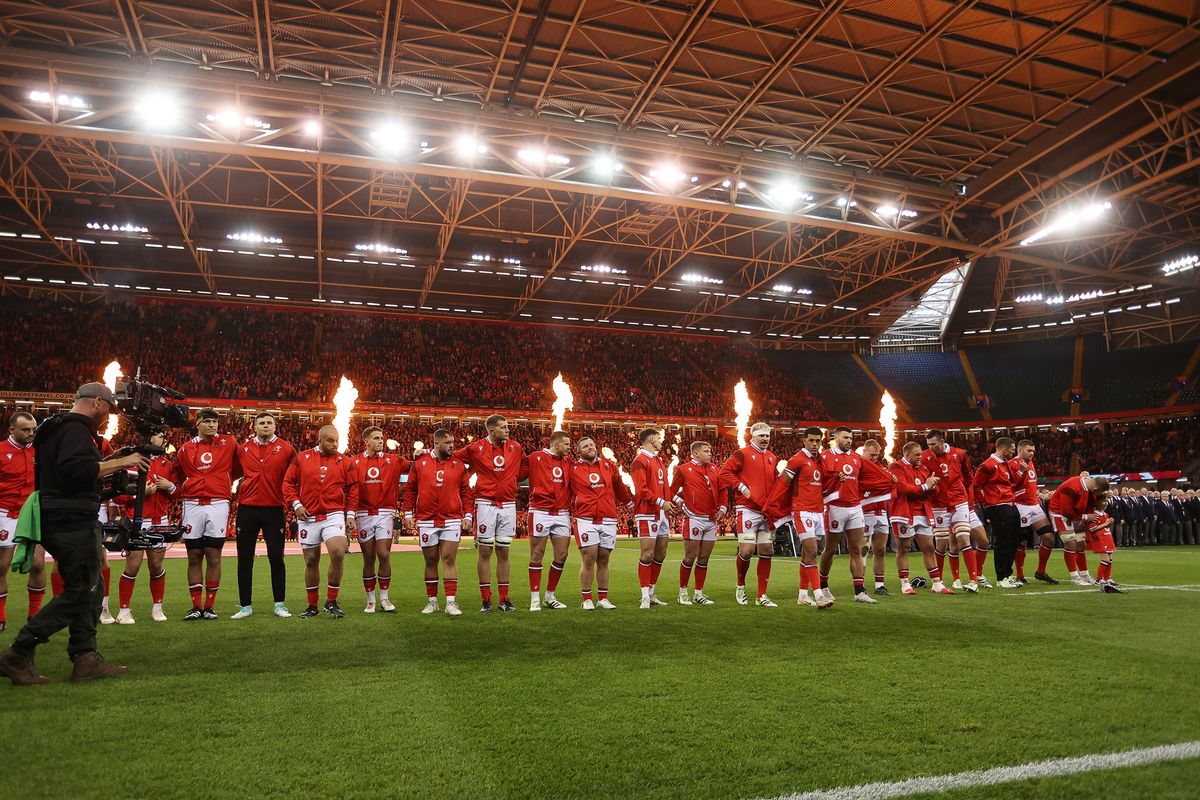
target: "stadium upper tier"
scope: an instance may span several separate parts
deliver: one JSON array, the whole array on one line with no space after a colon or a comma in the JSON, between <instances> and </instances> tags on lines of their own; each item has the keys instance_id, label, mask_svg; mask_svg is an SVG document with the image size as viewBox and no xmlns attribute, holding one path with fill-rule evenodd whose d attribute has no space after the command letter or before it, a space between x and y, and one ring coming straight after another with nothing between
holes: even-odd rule
<instances>
[{"instance_id":1,"label":"stadium upper tier","mask_svg":"<svg viewBox=\"0 0 1200 800\"><path fill-rule=\"evenodd\" d=\"M174 302L72 306L6 298L0 336L0 390L63 393L100 376L105 364L116 359L128 371L140 361L146 375L192 397L329 403L341 374L352 378L364 403L526 410L550 408L552 379L560 371L573 389L576 412L729 419L733 416L731 386L744 377L759 417L792 422L876 419L881 386L896 395L903 423L972 421L1062 416L1070 413L1071 389L1082 389L1081 414L1161 407L1169 401L1195 365L1196 341L1107 353L1102 338L1052 340L945 352L911 352L858 355L845 351L760 351L732 340L667 334L599 332L573 328L458 321L351 312L305 312L281 308ZM1195 400L1188 388L1175 401Z\"/></svg>"}]
</instances>

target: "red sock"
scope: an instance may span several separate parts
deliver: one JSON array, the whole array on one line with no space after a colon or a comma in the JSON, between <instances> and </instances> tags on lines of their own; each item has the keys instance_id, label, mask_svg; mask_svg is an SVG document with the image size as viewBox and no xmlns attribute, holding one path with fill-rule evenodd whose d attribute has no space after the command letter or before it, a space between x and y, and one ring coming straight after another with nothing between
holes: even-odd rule
<instances>
[{"instance_id":1,"label":"red sock","mask_svg":"<svg viewBox=\"0 0 1200 800\"><path fill-rule=\"evenodd\" d=\"M942 579L941 559L938 559L938 564L929 571L929 576L932 581L936 582Z\"/></svg>"},{"instance_id":2,"label":"red sock","mask_svg":"<svg viewBox=\"0 0 1200 800\"><path fill-rule=\"evenodd\" d=\"M908 581L910 573L909 569L898 569L898 574L899 578L902 583Z\"/></svg>"},{"instance_id":3,"label":"red sock","mask_svg":"<svg viewBox=\"0 0 1200 800\"><path fill-rule=\"evenodd\" d=\"M317 586L306 587L307 598L308 600L308 605L314 607L318 604L319 592L319 585Z\"/></svg>"},{"instance_id":4,"label":"red sock","mask_svg":"<svg viewBox=\"0 0 1200 800\"><path fill-rule=\"evenodd\" d=\"M592 592L589 588L588 590L582 590L581 593L582 599L584 602L588 601L592 599Z\"/></svg>"},{"instance_id":5,"label":"red sock","mask_svg":"<svg viewBox=\"0 0 1200 800\"><path fill-rule=\"evenodd\" d=\"M1065 564L1069 572L1073 573L1077 571L1076 560L1076 554L1072 551L1064 548L1063 552Z\"/></svg>"},{"instance_id":6,"label":"red sock","mask_svg":"<svg viewBox=\"0 0 1200 800\"><path fill-rule=\"evenodd\" d=\"M64 582L61 574L56 571L51 573L51 588L53 597L57 597L62 594L64 587Z\"/></svg>"},{"instance_id":7,"label":"red sock","mask_svg":"<svg viewBox=\"0 0 1200 800\"><path fill-rule=\"evenodd\" d=\"M737 557L736 565L737 569L737 586L744 586L750 563L749 558L743 558L740 552Z\"/></svg>"},{"instance_id":8,"label":"red sock","mask_svg":"<svg viewBox=\"0 0 1200 800\"><path fill-rule=\"evenodd\" d=\"M935 553L936 567L939 574L940 574L944 566L945 557L945 553Z\"/></svg>"},{"instance_id":9,"label":"red sock","mask_svg":"<svg viewBox=\"0 0 1200 800\"><path fill-rule=\"evenodd\" d=\"M695 567L695 591L701 591L704 587L708 569L707 564L697 564Z\"/></svg>"},{"instance_id":10,"label":"red sock","mask_svg":"<svg viewBox=\"0 0 1200 800\"><path fill-rule=\"evenodd\" d=\"M535 563L531 562L528 567L528 576L530 591L533 595L540 593L540 589L543 566L540 562Z\"/></svg>"},{"instance_id":11,"label":"red sock","mask_svg":"<svg viewBox=\"0 0 1200 800\"><path fill-rule=\"evenodd\" d=\"M980 549L976 548L974 551L974 558L976 571L974 576L977 578L982 577L984 573L984 568L988 553L987 549Z\"/></svg>"},{"instance_id":12,"label":"red sock","mask_svg":"<svg viewBox=\"0 0 1200 800\"><path fill-rule=\"evenodd\" d=\"M7 597L8 597L7 593L2 593L4 594L0 594L0 621L7 621L6 612Z\"/></svg>"},{"instance_id":13,"label":"red sock","mask_svg":"<svg viewBox=\"0 0 1200 800\"><path fill-rule=\"evenodd\" d=\"M1017 550L1014 557L1015 575L1018 580L1024 579L1024 564L1027 552L1025 546L1021 545Z\"/></svg>"},{"instance_id":14,"label":"red sock","mask_svg":"<svg viewBox=\"0 0 1200 800\"><path fill-rule=\"evenodd\" d=\"M373 576L369 578L364 578L364 587L368 596L372 594L375 590L377 581L376 577Z\"/></svg>"},{"instance_id":15,"label":"red sock","mask_svg":"<svg viewBox=\"0 0 1200 800\"><path fill-rule=\"evenodd\" d=\"M156 575L151 575L150 580L150 590L153 604L162 604L165 594L165 569Z\"/></svg>"},{"instance_id":16,"label":"red sock","mask_svg":"<svg viewBox=\"0 0 1200 800\"><path fill-rule=\"evenodd\" d=\"M799 568L799 588L806 591L809 587L808 570L808 565L801 561Z\"/></svg>"},{"instance_id":17,"label":"red sock","mask_svg":"<svg viewBox=\"0 0 1200 800\"><path fill-rule=\"evenodd\" d=\"M194 608L200 608L202 591L203 588L201 584L191 584L188 588Z\"/></svg>"},{"instance_id":18,"label":"red sock","mask_svg":"<svg viewBox=\"0 0 1200 800\"><path fill-rule=\"evenodd\" d=\"M500 603L509 599L509 583L499 583L498 581L497 586Z\"/></svg>"},{"instance_id":19,"label":"red sock","mask_svg":"<svg viewBox=\"0 0 1200 800\"><path fill-rule=\"evenodd\" d=\"M447 598L452 597L456 597L457 591L457 579L445 579L443 582L445 591ZM436 580L433 588L435 598L436 596ZM488 593L490 599L490 586Z\"/></svg>"},{"instance_id":20,"label":"red sock","mask_svg":"<svg viewBox=\"0 0 1200 800\"><path fill-rule=\"evenodd\" d=\"M492 598L492 589L491 584L480 586L480 591L483 602L490 602Z\"/></svg>"},{"instance_id":21,"label":"red sock","mask_svg":"<svg viewBox=\"0 0 1200 800\"><path fill-rule=\"evenodd\" d=\"M438 581L435 577L435 579L425 581L425 586L428 598L436 598L438 594Z\"/></svg>"},{"instance_id":22,"label":"red sock","mask_svg":"<svg viewBox=\"0 0 1200 800\"><path fill-rule=\"evenodd\" d=\"M652 564L639 559L638 568L638 574L640 586L644 588L651 585Z\"/></svg>"},{"instance_id":23,"label":"red sock","mask_svg":"<svg viewBox=\"0 0 1200 800\"><path fill-rule=\"evenodd\" d=\"M205 607L210 608L214 607L215 598L220 587L219 583L214 584L205 584Z\"/></svg>"},{"instance_id":24,"label":"red sock","mask_svg":"<svg viewBox=\"0 0 1200 800\"><path fill-rule=\"evenodd\" d=\"M608 591L607 588L598 588L597 593L598 591L598 599L601 600L607 599L608 595Z\"/></svg>"},{"instance_id":25,"label":"red sock","mask_svg":"<svg viewBox=\"0 0 1200 800\"><path fill-rule=\"evenodd\" d=\"M105 564L101 569L104 587L104 596L108 597L111 592L110 582L111 583L111 568Z\"/></svg>"},{"instance_id":26,"label":"red sock","mask_svg":"<svg viewBox=\"0 0 1200 800\"><path fill-rule=\"evenodd\" d=\"M1076 562L1078 571L1083 572L1088 572L1087 556L1086 552L1076 552Z\"/></svg>"},{"instance_id":27,"label":"red sock","mask_svg":"<svg viewBox=\"0 0 1200 800\"><path fill-rule=\"evenodd\" d=\"M378 587L381 592L385 592L389 590L390 586L390 577L382 577L382 576L378 578Z\"/></svg>"},{"instance_id":28,"label":"red sock","mask_svg":"<svg viewBox=\"0 0 1200 800\"><path fill-rule=\"evenodd\" d=\"M563 572L564 564L559 564L552 561L547 583L547 591L551 593L555 592L558 584Z\"/></svg>"},{"instance_id":29,"label":"red sock","mask_svg":"<svg viewBox=\"0 0 1200 800\"><path fill-rule=\"evenodd\" d=\"M694 565L686 561L681 561L679 573L679 586L681 590L686 590L688 587L690 582L693 566Z\"/></svg>"},{"instance_id":30,"label":"red sock","mask_svg":"<svg viewBox=\"0 0 1200 800\"><path fill-rule=\"evenodd\" d=\"M1039 544L1038 551L1038 572L1045 574L1052 552L1052 548L1046 547L1045 545Z\"/></svg>"},{"instance_id":31,"label":"red sock","mask_svg":"<svg viewBox=\"0 0 1200 800\"><path fill-rule=\"evenodd\" d=\"M1108 561L1106 562L1102 562L1103 571L1105 580L1112 580L1112 561Z\"/></svg>"},{"instance_id":32,"label":"red sock","mask_svg":"<svg viewBox=\"0 0 1200 800\"><path fill-rule=\"evenodd\" d=\"M654 560L651 565L650 586L656 586L664 561Z\"/></svg>"},{"instance_id":33,"label":"red sock","mask_svg":"<svg viewBox=\"0 0 1200 800\"><path fill-rule=\"evenodd\" d=\"M40 588L28 588L28 618L31 618L39 612L43 603L45 592L45 587Z\"/></svg>"},{"instance_id":34,"label":"red sock","mask_svg":"<svg viewBox=\"0 0 1200 800\"><path fill-rule=\"evenodd\" d=\"M119 608L126 609L130 608L130 603L136 583L136 576L131 576L123 572L120 579L118 592L119 598Z\"/></svg>"},{"instance_id":35,"label":"red sock","mask_svg":"<svg viewBox=\"0 0 1200 800\"><path fill-rule=\"evenodd\" d=\"M861 578L852 578L854 591L856 595L860 593L865 592L865 579Z\"/></svg>"},{"instance_id":36,"label":"red sock","mask_svg":"<svg viewBox=\"0 0 1200 800\"><path fill-rule=\"evenodd\" d=\"M960 558L959 554L949 554L948 556L950 563L951 572L954 580L960 580Z\"/></svg>"},{"instance_id":37,"label":"red sock","mask_svg":"<svg viewBox=\"0 0 1200 800\"><path fill-rule=\"evenodd\" d=\"M772 565L772 557L759 555L757 563L757 594L760 597L766 594L767 587Z\"/></svg>"},{"instance_id":38,"label":"red sock","mask_svg":"<svg viewBox=\"0 0 1200 800\"><path fill-rule=\"evenodd\" d=\"M815 590L821 587L821 582L818 565L814 562L806 565L806 570L809 587Z\"/></svg>"},{"instance_id":39,"label":"red sock","mask_svg":"<svg viewBox=\"0 0 1200 800\"><path fill-rule=\"evenodd\" d=\"M326 602L328 603L336 601L340 590L340 585L329 584L327 587L326 596Z\"/></svg>"}]
</instances>

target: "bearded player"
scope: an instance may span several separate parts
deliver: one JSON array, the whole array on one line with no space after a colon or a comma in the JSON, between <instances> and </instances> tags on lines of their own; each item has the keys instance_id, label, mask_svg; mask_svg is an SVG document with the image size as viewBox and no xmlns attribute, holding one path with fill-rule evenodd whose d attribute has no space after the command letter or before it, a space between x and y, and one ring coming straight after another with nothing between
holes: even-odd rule
<instances>
[{"instance_id":1,"label":"bearded player","mask_svg":"<svg viewBox=\"0 0 1200 800\"><path fill-rule=\"evenodd\" d=\"M565 609L567 605L556 598L556 589L563 572L569 552L571 532L569 509L569 476L570 462L567 457L570 449L570 435L562 431L555 431L551 436L547 447L528 456L530 557L529 565L530 611L538 612L544 607L550 609ZM547 583L544 604L541 596L541 581L543 569L543 560L548 540L552 547L552 560Z\"/></svg>"},{"instance_id":2,"label":"bearded player","mask_svg":"<svg viewBox=\"0 0 1200 800\"><path fill-rule=\"evenodd\" d=\"M783 507L790 509L800 547L800 588L797 603L825 609L833 605L833 597L820 590L820 577L817 565L819 537L826 535L823 493L824 478L820 455L824 433L819 427L807 427L804 432L804 446L787 461L783 472L777 476L771 504L790 497L790 502L783 500ZM809 595L810 588L815 592L815 598Z\"/></svg>"},{"instance_id":3,"label":"bearded player","mask_svg":"<svg viewBox=\"0 0 1200 800\"><path fill-rule=\"evenodd\" d=\"M349 513L353 516L359 544L363 557L363 583L367 598L364 613L373 614L376 610L376 583L379 591L379 608L388 613L396 610L390 599L391 564L390 555L400 494L400 478L410 470L412 461L386 451L383 431L378 427L369 427L363 431L364 452L350 460L348 468L350 482L348 502Z\"/></svg>"},{"instance_id":4,"label":"bearded player","mask_svg":"<svg viewBox=\"0 0 1200 800\"><path fill-rule=\"evenodd\" d=\"M680 584L678 600L681 605L713 605L714 601L703 593L710 556L716 542L719 522L727 515L726 492L721 491L719 470L712 462L712 446L706 441L694 441L690 447L690 460L675 471L669 490L675 505L681 510L683 517L684 556L680 566ZM692 598L688 598L688 586L694 568L695 574L695 589Z\"/></svg>"},{"instance_id":5,"label":"bearded player","mask_svg":"<svg viewBox=\"0 0 1200 800\"><path fill-rule=\"evenodd\" d=\"M580 577L582 608L590 611L598 607L609 611L617 608L608 598L610 556L616 544L618 505L630 511L634 511L634 497L623 481L615 464L600 457L594 439L585 436L576 443L578 458L570 465L569 482L572 522L581 557ZM593 602L593 584L596 588L597 599Z\"/></svg>"},{"instance_id":6,"label":"bearded player","mask_svg":"<svg viewBox=\"0 0 1200 800\"><path fill-rule=\"evenodd\" d=\"M7 622L6 612L8 575L14 554L16 528L21 509L34 488L34 449L32 444L37 425L34 417L26 412L17 412L9 418L9 437L0 444L0 631L6 630ZM44 550L39 545L35 550L34 562L27 581L28 604L28 616L31 620L40 609L45 592Z\"/></svg>"},{"instance_id":7,"label":"bearded player","mask_svg":"<svg viewBox=\"0 0 1200 800\"><path fill-rule=\"evenodd\" d=\"M668 603L658 598L654 590L666 556L671 528L666 513L674 513L675 507L670 498L666 472L660 453L662 445L662 431L647 427L639 433L639 450L629 467L629 473L634 484L634 522L640 545L638 572L641 594L640 609L647 609L653 606L664 606Z\"/></svg>"},{"instance_id":8,"label":"bearded player","mask_svg":"<svg viewBox=\"0 0 1200 800\"><path fill-rule=\"evenodd\" d=\"M1049 503L1049 515L1054 532L1059 535L1068 554L1068 567L1071 571L1073 583L1077 585L1092 585L1096 583L1089 573L1084 549L1087 524L1093 520L1102 501L1106 499L1109 486L1107 479L1102 477L1092 477L1085 472L1079 476L1071 478L1059 485L1051 495Z\"/></svg>"},{"instance_id":9,"label":"bearded player","mask_svg":"<svg viewBox=\"0 0 1200 800\"><path fill-rule=\"evenodd\" d=\"M724 463L720 471L722 489L734 491L737 537L738 535L736 602L742 606L748 603L745 584L751 557L757 554L757 605L772 608L778 607L766 594L774 550L774 531L768 510L776 479L777 456L768 449L772 432L771 426L759 421L750 428L750 444L733 453Z\"/></svg>"},{"instance_id":10,"label":"bearded player","mask_svg":"<svg viewBox=\"0 0 1200 800\"><path fill-rule=\"evenodd\" d=\"M403 495L404 523L409 532L417 535L423 553L425 584L428 600L421 613L427 615L438 612L438 569L440 560L446 599L446 615L455 617L463 615L457 601L457 552L462 533L470 533L472 522L467 463L454 454L454 437L448 430L440 429L434 432L432 452L426 452L419 456L410 468Z\"/></svg>"},{"instance_id":11,"label":"bearded player","mask_svg":"<svg viewBox=\"0 0 1200 800\"><path fill-rule=\"evenodd\" d=\"M931 582L931 591L936 594L954 594L943 584L941 567L935 555L933 531L929 521L933 514L929 499L941 478L929 474L921 465L921 446L915 442L909 442L904 446L902 458L891 465L890 470L896 479L893 498L890 509L890 519L896 539L896 562L903 595L917 594L909 579L909 560L910 542L915 542L923 557L925 567Z\"/></svg>"},{"instance_id":12,"label":"bearded player","mask_svg":"<svg viewBox=\"0 0 1200 800\"><path fill-rule=\"evenodd\" d=\"M127 553L125 566L118 585L119 610L116 620L118 624L136 624L130 607L138 573L144 558L149 564L152 606L151 617L156 623L168 620L162 607L165 590L164 557L169 544L162 543L146 551L134 550ZM168 525L170 497L176 490L175 486L166 476L173 472L173 463L166 455L158 455L151 458L147 473L141 525L143 529ZM127 496L125 511L127 517L132 517L135 512L135 496ZM151 436L148 443L160 449L164 444L164 436L159 433Z\"/></svg>"},{"instance_id":13,"label":"bearded player","mask_svg":"<svg viewBox=\"0 0 1200 800\"><path fill-rule=\"evenodd\" d=\"M1024 564L1027 546L1036 540L1038 549L1038 566L1034 575L1035 579L1055 586L1059 582L1047 573L1048 564L1054 548L1054 535L1049 520L1039 500L1037 481L1037 470L1033 459L1036 448L1034 441L1023 439L1017 443L1017 457L1010 460L1008 465L1014 481L1013 488L1022 534L1015 557L1016 579L1023 584L1028 583L1024 577Z\"/></svg>"},{"instance_id":14,"label":"bearded player","mask_svg":"<svg viewBox=\"0 0 1200 800\"><path fill-rule=\"evenodd\" d=\"M863 553L865 522L861 506L861 491L859 483L862 458L852 450L853 437L849 427L835 427L833 445L821 453L824 497L828 519L827 533L820 561L820 591L831 601L833 596L828 587L829 574L842 534L846 536L854 593L854 602L875 605L876 600L866 592L864 576L865 568Z\"/></svg>"},{"instance_id":15,"label":"bearded player","mask_svg":"<svg viewBox=\"0 0 1200 800\"><path fill-rule=\"evenodd\" d=\"M308 606L299 616L303 619L318 616L320 612L317 605L320 587L320 564L321 544L325 545L330 557L324 611L337 620L346 615L337 602L347 549L347 528L353 531L354 517L347 518L347 490L350 482L348 458L337 451L339 433L332 425L325 425L318 431L318 447L300 452L286 473L283 486L284 499L296 517L300 542L305 564L305 582Z\"/></svg>"},{"instance_id":16,"label":"bearded player","mask_svg":"<svg viewBox=\"0 0 1200 800\"><path fill-rule=\"evenodd\" d=\"M885 583L886 555L890 530L888 508L897 479L883 462L881 445L875 439L869 439L862 445L862 464L860 474L860 482L863 498L860 504L863 511L865 531L872 556L874 583L874 594L883 596L890 595ZM901 542L897 541L898 553Z\"/></svg>"},{"instance_id":17,"label":"bearded player","mask_svg":"<svg viewBox=\"0 0 1200 800\"><path fill-rule=\"evenodd\" d=\"M952 556L962 552L968 570L969 582L963 587L972 594L978 591L979 568L971 541L972 535L972 513L969 507L972 494L968 492L972 474L969 458L964 450L948 445L941 430L931 430L926 435L927 449L922 453L920 464L930 474L940 478L931 498L934 516L934 530L937 558L944 558L948 550ZM986 549L986 536L983 543Z\"/></svg>"}]
</instances>

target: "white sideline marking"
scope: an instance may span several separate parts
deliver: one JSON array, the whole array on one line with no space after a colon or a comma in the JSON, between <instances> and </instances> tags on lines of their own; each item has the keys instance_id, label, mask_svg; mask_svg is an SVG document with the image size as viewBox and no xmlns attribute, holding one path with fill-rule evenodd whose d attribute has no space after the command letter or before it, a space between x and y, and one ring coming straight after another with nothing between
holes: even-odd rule
<instances>
[{"instance_id":1,"label":"white sideline marking","mask_svg":"<svg viewBox=\"0 0 1200 800\"><path fill-rule=\"evenodd\" d=\"M1041 761L1015 766L1003 767L927 777L919 777L891 783L881 782L780 796L773 800L876 800L928 793L939 793L971 787L987 786L1041 777L1058 777L1095 771L1121 768L1200 757L1200 739L1181 743L1103 754L1097 754Z\"/></svg>"},{"instance_id":2,"label":"white sideline marking","mask_svg":"<svg viewBox=\"0 0 1200 800\"><path fill-rule=\"evenodd\" d=\"M1027 592L1009 590L1004 596L1010 597L1059 595L1083 593L1096 594L1100 591L1098 587L1050 590ZM1142 591L1165 590L1191 592L1200 591L1200 584L1177 585L1173 586L1121 584L1120 588L1127 591Z\"/></svg>"}]
</instances>

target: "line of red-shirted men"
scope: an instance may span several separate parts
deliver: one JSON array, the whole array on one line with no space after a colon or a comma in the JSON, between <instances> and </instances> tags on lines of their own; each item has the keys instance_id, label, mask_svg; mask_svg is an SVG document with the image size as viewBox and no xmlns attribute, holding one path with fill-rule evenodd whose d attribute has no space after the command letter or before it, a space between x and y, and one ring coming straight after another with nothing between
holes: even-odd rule
<instances>
[{"instance_id":1,"label":"line of red-shirted men","mask_svg":"<svg viewBox=\"0 0 1200 800\"><path fill-rule=\"evenodd\" d=\"M320 428L317 447L299 452L275 435L275 418L265 411L254 419L254 436L242 443L217 431L218 414L207 408L197 413L197 433L171 458L155 457L148 471L144 525L166 525L170 497L181 498L191 608L184 620L213 619L232 498L237 491L239 607L234 620L252 615L251 592L256 541L262 534L271 566L274 615L287 618L283 548L287 509L295 516L304 560L308 606L299 616L345 616L338 600L349 536L356 535L363 553L364 613L392 612L390 551L397 514L425 557L426 615L439 611L439 582L444 592L446 614L459 616L457 554L461 536L474 530L482 612L511 611L509 552L516 530L517 483L529 478L530 611L567 608L556 593L573 537L581 555L580 580L583 609L616 608L609 597L609 561L617 539L618 508L630 510L639 544L640 609L667 604L656 592L675 518L684 536L677 601L684 605L713 605L705 587L710 557L723 519L733 513L737 538L735 602L749 604L746 583L751 560L757 558L755 604L776 607L767 593L777 530L791 524L800 551L799 603L825 609L834 604L828 575L844 536L856 603L875 604L865 584L866 554L871 553L875 595L886 595L884 556L893 535L902 594L914 595L925 579L910 578L909 553L915 543L937 595L992 586L982 575L990 541L974 505L983 507L993 529L998 585L1014 589L1026 583L1022 571L1026 545L1038 541L1038 579L1057 584L1046 572L1055 533L1064 541L1064 556L1074 582L1120 592L1111 578L1113 543L1105 508L1107 480L1083 475L1065 481L1050 497L1048 517L1038 501L1033 442L1000 438L994 454L975 469L965 451L947 444L941 431L929 431L924 451L916 441L903 444L901 458L888 465L874 439L854 452L849 428L822 429L806 428L803 447L783 463L769 449L772 430L765 422L752 425L749 443L716 467L709 442L692 442L688 460L668 474L660 429L645 428L627 472L600 453L590 436L571 442L568 432L554 432L545 448L529 454L509 436L507 419L497 414L486 419L487 436L457 449L450 431L436 430L431 447L408 459L386 451L381 428L363 430L364 451L352 457L338 452L338 433L331 425ZM9 439L0 443L0 631L6 623L7 573L16 518L33 485L33 416L20 411L10 419ZM118 615L108 613L108 568L101 622L135 623L129 606L143 553L129 553L119 585ZM163 549L149 550L153 620L165 621ZM30 614L36 613L46 588L40 552L28 584ZM319 608L321 545L329 555L324 604ZM1087 547L1103 558L1095 581L1086 568ZM949 558L954 588L943 582L942 569ZM546 544L552 558L542 591ZM496 564L495 596L490 569L493 552ZM967 582L960 580L960 558L967 567Z\"/></svg>"}]
</instances>

